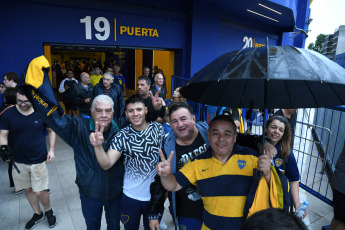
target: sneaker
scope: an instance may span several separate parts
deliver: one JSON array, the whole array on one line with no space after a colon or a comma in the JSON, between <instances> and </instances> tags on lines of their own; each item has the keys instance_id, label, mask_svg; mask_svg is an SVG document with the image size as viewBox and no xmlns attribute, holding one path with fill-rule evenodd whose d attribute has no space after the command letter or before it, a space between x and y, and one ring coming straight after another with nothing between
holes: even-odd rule
<instances>
[{"instance_id":1,"label":"sneaker","mask_svg":"<svg viewBox=\"0 0 345 230\"><path fill-rule=\"evenodd\" d=\"M52 228L56 225L57 221L56 222L56 217L52 208L51 209L51 210L45 212L45 216L46 216L48 220L48 224L50 228Z\"/></svg>"},{"instance_id":2,"label":"sneaker","mask_svg":"<svg viewBox=\"0 0 345 230\"><path fill-rule=\"evenodd\" d=\"M13 194L16 195L18 195L26 191L24 190L26 189L24 189L20 190L16 191L18 190L14 190Z\"/></svg>"},{"instance_id":3,"label":"sneaker","mask_svg":"<svg viewBox=\"0 0 345 230\"><path fill-rule=\"evenodd\" d=\"M36 225L38 223L44 219L44 216L42 211L41 214L37 215L39 214L34 213L34 214L31 220L25 225L25 229L29 229L29 230L34 228Z\"/></svg>"},{"instance_id":4,"label":"sneaker","mask_svg":"<svg viewBox=\"0 0 345 230\"><path fill-rule=\"evenodd\" d=\"M50 194L51 194L51 190L49 189L45 190Z\"/></svg>"},{"instance_id":5,"label":"sneaker","mask_svg":"<svg viewBox=\"0 0 345 230\"><path fill-rule=\"evenodd\" d=\"M167 230L168 228L166 224L163 220L161 220L160 225L159 225L161 230Z\"/></svg>"}]
</instances>

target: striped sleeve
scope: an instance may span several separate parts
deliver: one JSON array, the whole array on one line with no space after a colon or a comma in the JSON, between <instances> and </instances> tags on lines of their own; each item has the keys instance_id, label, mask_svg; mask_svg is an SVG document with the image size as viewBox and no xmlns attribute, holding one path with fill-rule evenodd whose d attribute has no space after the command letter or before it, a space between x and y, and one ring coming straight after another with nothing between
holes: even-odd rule
<instances>
[{"instance_id":1,"label":"striped sleeve","mask_svg":"<svg viewBox=\"0 0 345 230\"><path fill-rule=\"evenodd\" d=\"M175 174L176 179L179 184L183 187L184 187L190 184L197 185L197 179L196 179L194 167L195 167L195 162L189 162L181 169L177 172Z\"/></svg>"}]
</instances>

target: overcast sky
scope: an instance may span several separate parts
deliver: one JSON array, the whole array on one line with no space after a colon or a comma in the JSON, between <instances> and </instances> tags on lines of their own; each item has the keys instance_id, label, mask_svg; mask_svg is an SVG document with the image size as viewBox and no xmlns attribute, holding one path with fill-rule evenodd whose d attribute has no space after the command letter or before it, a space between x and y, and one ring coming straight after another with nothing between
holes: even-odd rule
<instances>
[{"instance_id":1,"label":"overcast sky","mask_svg":"<svg viewBox=\"0 0 345 230\"><path fill-rule=\"evenodd\" d=\"M311 10L311 17L313 20L309 26L309 30L312 30L308 34L308 38L306 39L306 43L305 47L306 49L311 42L315 43L316 38L320 33L327 34L333 34L335 30L341 25L345 25L345 0L313 0L310 6Z\"/></svg>"}]
</instances>

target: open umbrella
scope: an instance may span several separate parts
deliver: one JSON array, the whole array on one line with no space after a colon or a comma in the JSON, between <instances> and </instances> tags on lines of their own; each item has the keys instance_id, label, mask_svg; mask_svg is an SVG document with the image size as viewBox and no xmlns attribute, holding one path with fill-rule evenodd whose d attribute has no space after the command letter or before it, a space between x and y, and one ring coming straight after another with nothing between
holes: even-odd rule
<instances>
[{"instance_id":1,"label":"open umbrella","mask_svg":"<svg viewBox=\"0 0 345 230\"><path fill-rule=\"evenodd\" d=\"M224 54L209 64L197 73L180 90L181 94L186 98L198 102L210 105L221 106L225 106L235 108L256 108L261 109L284 108L310 108L336 106L345 104L345 69L317 52L288 46L267 46L258 48L247 48L240 51L236 54L232 52ZM261 177L262 173L256 171L254 175L258 181ZM263 135L265 132L265 126L263 121Z\"/></svg>"},{"instance_id":2,"label":"open umbrella","mask_svg":"<svg viewBox=\"0 0 345 230\"><path fill-rule=\"evenodd\" d=\"M209 64L197 73L182 87L180 91L183 96L191 100L209 105L233 107L236 108L257 108L261 109L280 108L310 108L336 106L345 104L345 69L321 54L314 51L288 46L267 46L256 48L247 48L240 51L236 54L232 52L224 54Z\"/></svg>"}]
</instances>

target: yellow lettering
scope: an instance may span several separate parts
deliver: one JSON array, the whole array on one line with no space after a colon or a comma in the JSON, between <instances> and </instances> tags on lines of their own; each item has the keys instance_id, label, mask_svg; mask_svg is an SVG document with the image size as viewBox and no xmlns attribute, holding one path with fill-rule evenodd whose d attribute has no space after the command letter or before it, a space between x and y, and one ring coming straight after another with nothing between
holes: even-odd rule
<instances>
[{"instance_id":1,"label":"yellow lettering","mask_svg":"<svg viewBox=\"0 0 345 230\"><path fill-rule=\"evenodd\" d=\"M152 37L152 31L154 30L149 28L148 30L149 32L149 36Z\"/></svg>"},{"instance_id":2,"label":"yellow lettering","mask_svg":"<svg viewBox=\"0 0 345 230\"><path fill-rule=\"evenodd\" d=\"M147 36L147 28L142 28L142 36Z\"/></svg>"},{"instance_id":3,"label":"yellow lettering","mask_svg":"<svg viewBox=\"0 0 345 230\"><path fill-rule=\"evenodd\" d=\"M34 99L38 99L37 100L40 104L46 108L48 107L48 105L42 98L41 99L37 93L36 95L34 91L32 91L33 97Z\"/></svg>"},{"instance_id":4,"label":"yellow lettering","mask_svg":"<svg viewBox=\"0 0 345 230\"><path fill-rule=\"evenodd\" d=\"M134 28L132 27L127 27L127 34L129 35L133 35L134 33ZM130 30L131 30L131 31L130 32Z\"/></svg>"},{"instance_id":5,"label":"yellow lettering","mask_svg":"<svg viewBox=\"0 0 345 230\"><path fill-rule=\"evenodd\" d=\"M159 37L158 34L157 30L155 29L154 28L153 35L151 36L155 37Z\"/></svg>"},{"instance_id":6,"label":"yellow lettering","mask_svg":"<svg viewBox=\"0 0 345 230\"><path fill-rule=\"evenodd\" d=\"M141 36L140 32L141 30L141 28L139 27L135 27L135 36Z\"/></svg>"},{"instance_id":7,"label":"yellow lettering","mask_svg":"<svg viewBox=\"0 0 345 230\"><path fill-rule=\"evenodd\" d=\"M120 26L120 33L121 35L127 33L127 35L133 36L132 35L136 36L140 36L159 37L158 30L156 29L147 28L135 27L124 26Z\"/></svg>"},{"instance_id":8,"label":"yellow lettering","mask_svg":"<svg viewBox=\"0 0 345 230\"><path fill-rule=\"evenodd\" d=\"M122 34L126 32L127 31L127 27L123 26L120 26L120 34Z\"/></svg>"}]
</instances>

